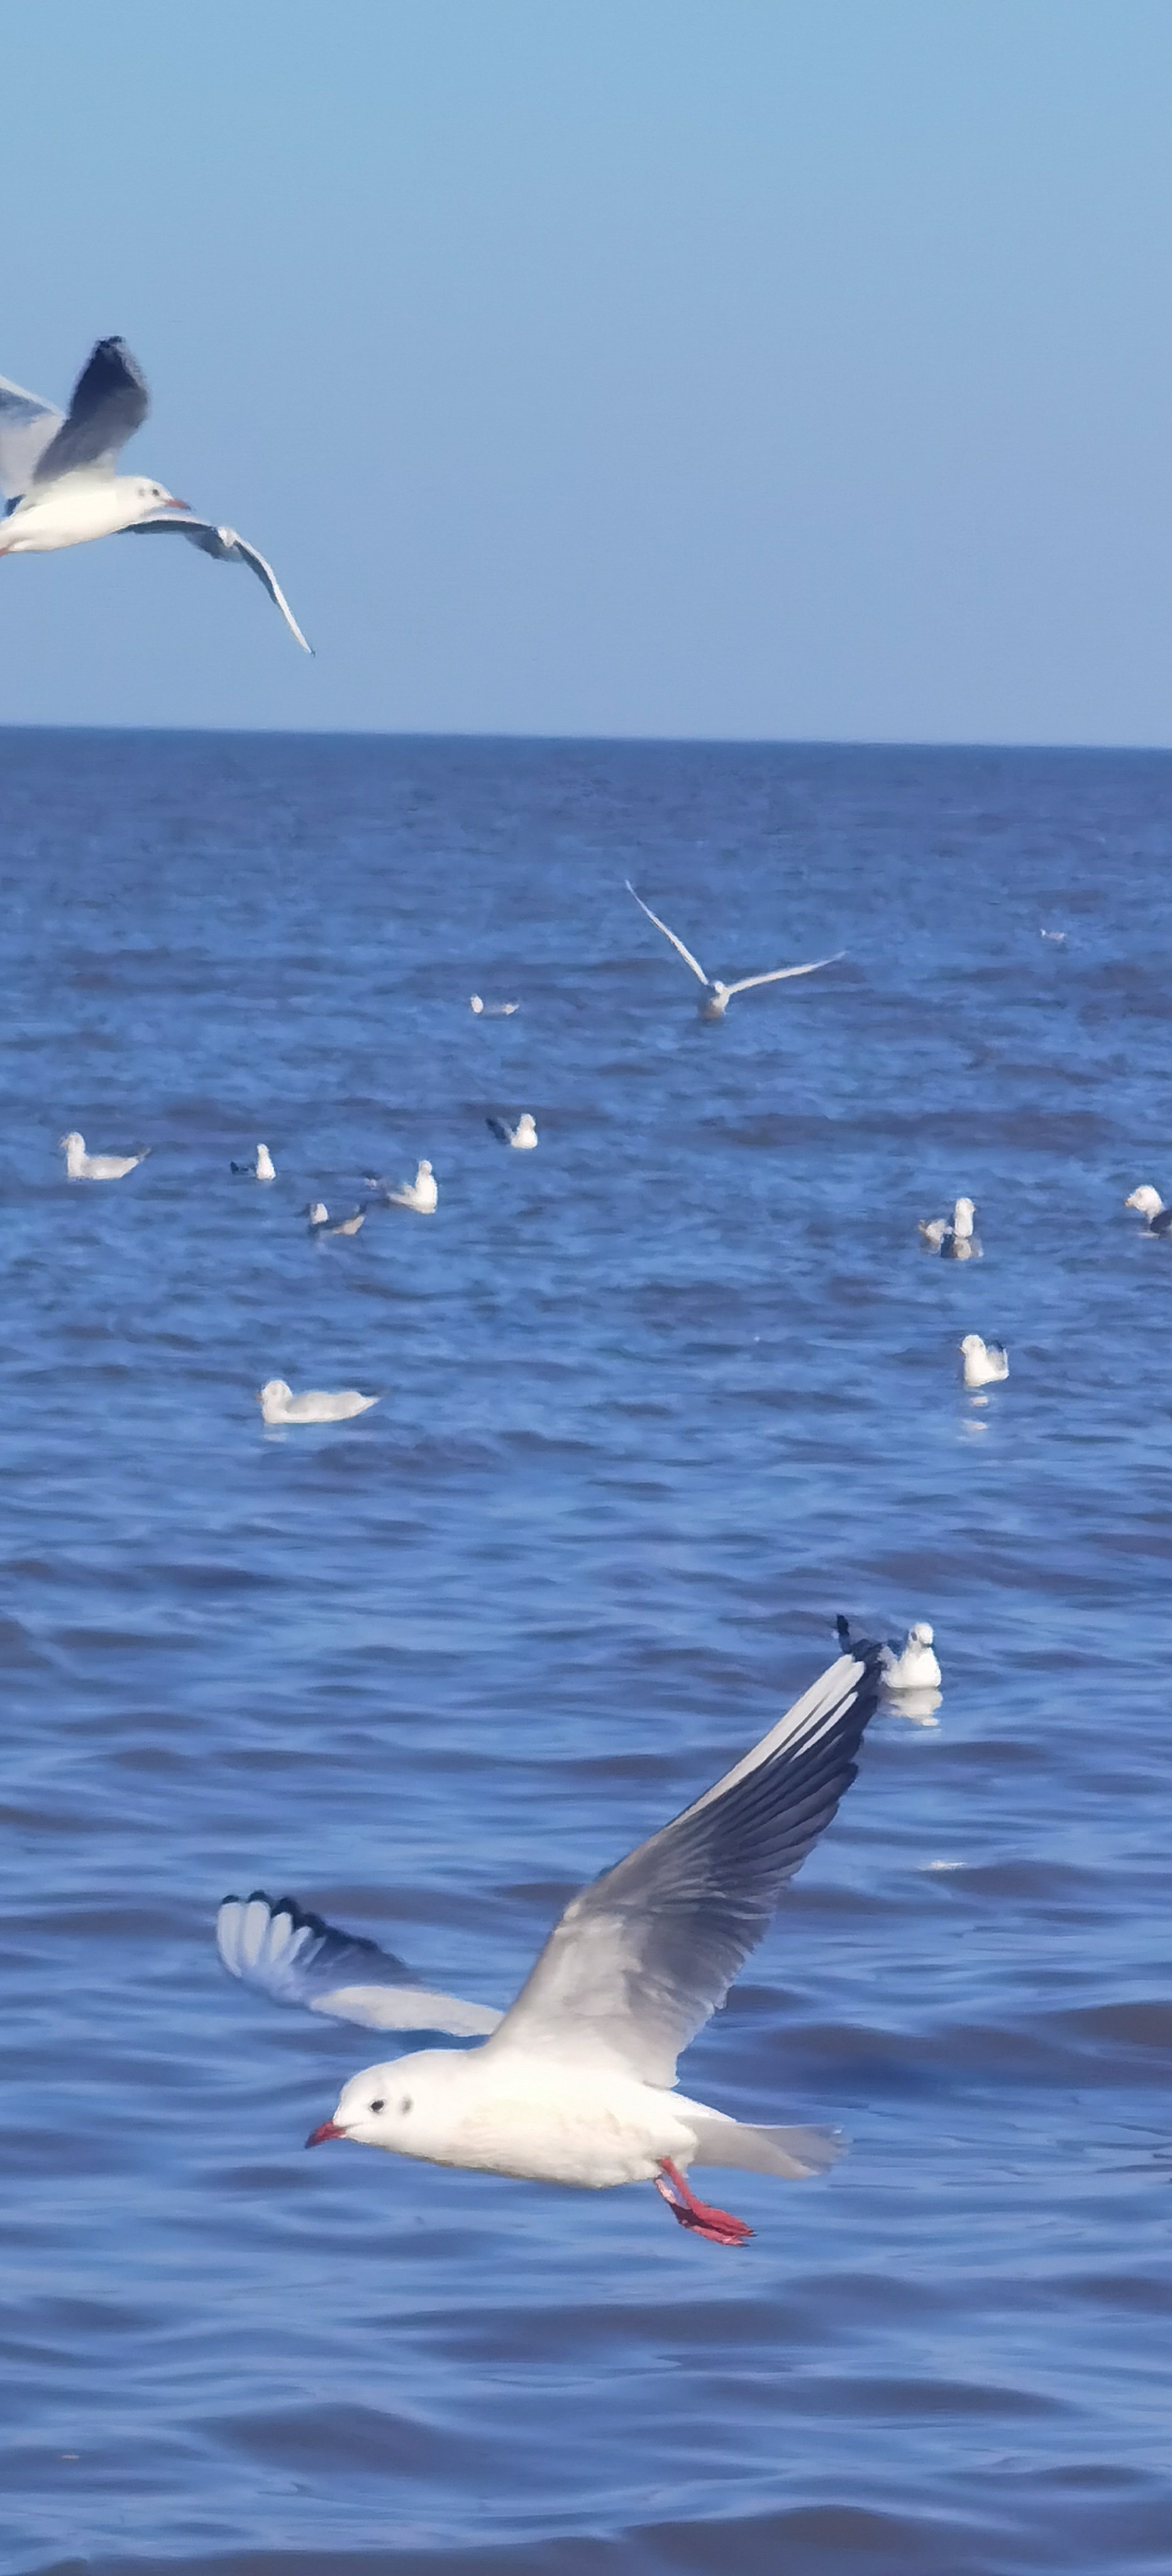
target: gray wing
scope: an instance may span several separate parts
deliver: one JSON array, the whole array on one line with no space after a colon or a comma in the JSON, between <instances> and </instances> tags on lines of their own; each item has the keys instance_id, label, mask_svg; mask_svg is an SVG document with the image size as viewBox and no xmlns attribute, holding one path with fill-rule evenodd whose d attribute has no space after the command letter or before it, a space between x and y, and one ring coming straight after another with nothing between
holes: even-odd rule
<instances>
[{"instance_id":1,"label":"gray wing","mask_svg":"<svg viewBox=\"0 0 1172 2576\"><path fill-rule=\"evenodd\" d=\"M696 958L686 947L680 938L644 903L628 879L625 886L648 919L660 930L702 983L708 986L710 980Z\"/></svg>"},{"instance_id":2,"label":"gray wing","mask_svg":"<svg viewBox=\"0 0 1172 2576\"><path fill-rule=\"evenodd\" d=\"M149 396L145 381L124 342L115 336L97 343L75 386L68 415L37 461L33 484L45 484L73 471L111 466L121 450L149 414Z\"/></svg>"},{"instance_id":3,"label":"gray wing","mask_svg":"<svg viewBox=\"0 0 1172 2576\"><path fill-rule=\"evenodd\" d=\"M749 989L778 980L784 980L809 974L839 960L847 952L835 952L832 956L805 964L791 966L744 978L726 987L729 998Z\"/></svg>"},{"instance_id":4,"label":"gray wing","mask_svg":"<svg viewBox=\"0 0 1172 2576\"><path fill-rule=\"evenodd\" d=\"M140 521L124 533L142 534L172 531L179 534L217 561L235 561L246 565L260 580L302 649L312 655L313 649L301 631L269 563L232 528L187 517L161 516Z\"/></svg>"},{"instance_id":5,"label":"gray wing","mask_svg":"<svg viewBox=\"0 0 1172 2576\"><path fill-rule=\"evenodd\" d=\"M324 2015L374 2028L443 2032L455 2036L482 2035L493 2030L502 2016L494 2009L423 1988L405 1965L370 1939L340 1931L287 1896L275 1903L259 1890L246 1899L228 1896L218 1910L215 1934L221 1959L228 1972L281 2003L303 2006Z\"/></svg>"},{"instance_id":6,"label":"gray wing","mask_svg":"<svg viewBox=\"0 0 1172 2576\"><path fill-rule=\"evenodd\" d=\"M59 410L10 381L0 378L0 491L9 500L17 499L26 491L35 474L38 461L62 424L63 416Z\"/></svg>"},{"instance_id":7,"label":"gray wing","mask_svg":"<svg viewBox=\"0 0 1172 2576\"><path fill-rule=\"evenodd\" d=\"M781 1893L832 1818L856 1771L855 1755L880 1696L881 1648L866 1642L840 1657L744 1758L692 1806L572 1899L492 2042L632 2071L647 2081L672 2085L677 2055L719 2005L748 1953L764 1935Z\"/></svg>"}]
</instances>

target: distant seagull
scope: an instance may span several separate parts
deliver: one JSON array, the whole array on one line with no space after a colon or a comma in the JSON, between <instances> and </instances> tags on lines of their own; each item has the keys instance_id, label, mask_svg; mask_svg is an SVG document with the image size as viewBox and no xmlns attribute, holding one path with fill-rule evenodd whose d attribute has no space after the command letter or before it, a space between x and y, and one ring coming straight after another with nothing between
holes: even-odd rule
<instances>
[{"instance_id":1,"label":"distant seagull","mask_svg":"<svg viewBox=\"0 0 1172 2576\"><path fill-rule=\"evenodd\" d=\"M534 1150L538 1145L538 1135L532 1113L521 1113L515 1128L510 1128L504 1120L494 1116L487 1117L486 1124L502 1143L516 1150Z\"/></svg>"},{"instance_id":2,"label":"distant seagull","mask_svg":"<svg viewBox=\"0 0 1172 2576\"><path fill-rule=\"evenodd\" d=\"M918 1230L928 1246L945 1257L964 1260L982 1257L981 1246L974 1233L975 1205L969 1197L959 1197L955 1203L952 1219L942 1218L918 1222Z\"/></svg>"},{"instance_id":3,"label":"distant seagull","mask_svg":"<svg viewBox=\"0 0 1172 2576\"><path fill-rule=\"evenodd\" d=\"M67 1176L71 1180L112 1181L124 1177L145 1160L151 1149L146 1148L131 1156L95 1155L87 1154L83 1136L73 1130L59 1141L59 1149L65 1151Z\"/></svg>"},{"instance_id":4,"label":"distant seagull","mask_svg":"<svg viewBox=\"0 0 1172 2576\"><path fill-rule=\"evenodd\" d=\"M470 1008L475 1016L511 1016L521 1007L518 1001L509 1001L498 1003L486 1003L477 993L470 996Z\"/></svg>"},{"instance_id":5,"label":"distant seagull","mask_svg":"<svg viewBox=\"0 0 1172 2576\"><path fill-rule=\"evenodd\" d=\"M365 1207L359 1207L344 1219L331 1221L326 1205L319 1200L312 1203L303 1211L309 1221L309 1231L312 1236L355 1236L365 1222Z\"/></svg>"},{"instance_id":6,"label":"distant seagull","mask_svg":"<svg viewBox=\"0 0 1172 2576\"><path fill-rule=\"evenodd\" d=\"M1124 1201L1125 1208L1134 1209L1147 1218L1145 1232L1149 1235L1166 1235L1172 1228L1172 1206L1165 1206L1156 1190L1150 1185L1140 1185Z\"/></svg>"},{"instance_id":7,"label":"distant seagull","mask_svg":"<svg viewBox=\"0 0 1172 2576\"><path fill-rule=\"evenodd\" d=\"M842 2149L824 2130L750 2125L676 2090L676 2059L725 1998L741 1964L766 1932L784 1889L833 1817L856 1772L860 1740L880 1698L879 1655L872 1646L832 1664L761 1740L683 1812L570 1899L507 2013L480 2047L416 2051L353 2076L306 2145L342 2138L435 2164L593 2190L651 2181L679 2224L720 2247L741 2247L751 2233L746 2223L696 2196L688 2179L689 2167L732 2167L795 2180L826 2170ZM259 1942L267 1939L263 1912L257 1915Z\"/></svg>"},{"instance_id":8,"label":"distant seagull","mask_svg":"<svg viewBox=\"0 0 1172 2576\"><path fill-rule=\"evenodd\" d=\"M1003 1345L993 1342L986 1344L980 1336L969 1332L958 1345L963 1358L963 1378L965 1387L970 1390L1005 1381L1009 1373L1008 1357Z\"/></svg>"},{"instance_id":9,"label":"distant seagull","mask_svg":"<svg viewBox=\"0 0 1172 2576\"><path fill-rule=\"evenodd\" d=\"M193 518L160 517L162 511L189 512L189 506L155 481L114 472L119 453L149 415L149 394L144 378L123 340L113 336L97 343L74 389L68 416L8 380L0 379L0 489L13 505L0 521L0 555L57 550L119 532L177 531L217 560L244 562L262 582L303 650L311 651L266 560L231 529Z\"/></svg>"},{"instance_id":10,"label":"distant seagull","mask_svg":"<svg viewBox=\"0 0 1172 2576\"><path fill-rule=\"evenodd\" d=\"M934 1710L940 1703L941 1670L934 1649L934 1633L930 1624L922 1621L912 1624L902 1645L895 1639L886 1641L879 1649L882 1661L881 1677L884 1690L898 1700L901 1712L924 1724L935 1723ZM843 1652L859 1651L850 1621L840 1614L834 1623Z\"/></svg>"},{"instance_id":11,"label":"distant seagull","mask_svg":"<svg viewBox=\"0 0 1172 2576\"><path fill-rule=\"evenodd\" d=\"M217 1910L216 1937L220 1957L229 1973L282 2004L301 2005L321 2015L377 2028L440 2032L456 2036L487 2035L502 2019L497 2010L421 1986L401 1961L367 1937L344 1933L286 1896L275 1903L259 1890L246 1900L230 1895Z\"/></svg>"},{"instance_id":12,"label":"distant seagull","mask_svg":"<svg viewBox=\"0 0 1172 2576\"><path fill-rule=\"evenodd\" d=\"M1041 933L1042 939L1058 944L1066 944L1067 934L1063 931L1058 931L1042 928Z\"/></svg>"},{"instance_id":13,"label":"distant seagull","mask_svg":"<svg viewBox=\"0 0 1172 2576\"><path fill-rule=\"evenodd\" d=\"M333 1392L313 1390L295 1396L286 1381L268 1381L255 1399L260 1403L265 1423L269 1425L284 1425L335 1422L351 1419L376 1405L382 1399L350 1389Z\"/></svg>"},{"instance_id":14,"label":"distant seagull","mask_svg":"<svg viewBox=\"0 0 1172 2576\"><path fill-rule=\"evenodd\" d=\"M438 1199L438 1190L430 1160L422 1159L418 1164L414 1181L404 1183L394 1188L383 1178L364 1174L366 1185L382 1194L382 1203L386 1205L400 1205L422 1213L431 1213L435 1211Z\"/></svg>"},{"instance_id":15,"label":"distant seagull","mask_svg":"<svg viewBox=\"0 0 1172 2576\"><path fill-rule=\"evenodd\" d=\"M705 988L705 997L699 1006L700 1018L712 1022L722 1018L731 999L737 994L764 984L805 975L837 961L845 952L837 952L831 957L743 978L732 984L709 978L698 961L677 936L643 901L629 881L625 881L628 890L648 919L661 931Z\"/></svg>"},{"instance_id":16,"label":"distant seagull","mask_svg":"<svg viewBox=\"0 0 1172 2576\"><path fill-rule=\"evenodd\" d=\"M276 1172L267 1144L262 1142L257 1144L255 1160L251 1163L231 1163L232 1174L253 1177L259 1181L268 1182L276 1179Z\"/></svg>"}]
</instances>

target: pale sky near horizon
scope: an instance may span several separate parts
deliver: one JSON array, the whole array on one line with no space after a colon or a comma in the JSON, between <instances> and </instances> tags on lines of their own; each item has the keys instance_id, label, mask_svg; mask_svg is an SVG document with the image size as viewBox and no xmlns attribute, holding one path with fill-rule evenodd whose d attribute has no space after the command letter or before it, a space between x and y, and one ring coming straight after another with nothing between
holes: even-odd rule
<instances>
[{"instance_id":1,"label":"pale sky near horizon","mask_svg":"<svg viewBox=\"0 0 1172 2576\"><path fill-rule=\"evenodd\" d=\"M204 0L197 11L45 0L6 27L0 204L6 249L0 372L60 402L97 336L124 334L151 382L154 414L125 459L268 552L318 655L301 656L255 582L178 544L113 541L0 563L0 722L818 739L1172 744L1172 9L1167 0L371 0Z\"/></svg>"}]
</instances>

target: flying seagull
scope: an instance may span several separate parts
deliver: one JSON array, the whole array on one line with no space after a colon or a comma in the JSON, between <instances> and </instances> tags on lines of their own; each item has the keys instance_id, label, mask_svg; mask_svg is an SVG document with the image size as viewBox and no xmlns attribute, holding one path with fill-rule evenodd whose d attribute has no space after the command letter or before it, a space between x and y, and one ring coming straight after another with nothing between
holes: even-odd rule
<instances>
[{"instance_id":1,"label":"flying seagull","mask_svg":"<svg viewBox=\"0 0 1172 2576\"><path fill-rule=\"evenodd\" d=\"M312 2132L307 2145L342 2137L433 2163L591 2189L651 2180L681 2225L720 2245L742 2245L751 2232L745 2223L697 2198L686 2179L689 2165L731 2166L796 2179L825 2170L840 2150L836 2139L817 2129L750 2126L675 2091L676 2057L720 2005L743 1961L766 1931L783 1889L831 1820L854 1775L861 1737L881 1695L882 1651L869 1643L838 1658L752 1750L679 1816L571 1899L512 2006L482 2046L466 2051L425 2050L361 2072L344 2086L334 2114Z\"/></svg>"},{"instance_id":2,"label":"flying seagull","mask_svg":"<svg viewBox=\"0 0 1172 2576\"><path fill-rule=\"evenodd\" d=\"M700 1018L708 1022L722 1019L729 1002L735 995L758 986L809 974L837 961L845 952L835 952L832 957L749 976L730 984L709 977L696 958L677 935L644 903L628 880L627 889L650 921L661 931L705 988L704 998L699 1005Z\"/></svg>"},{"instance_id":3,"label":"flying seagull","mask_svg":"<svg viewBox=\"0 0 1172 2576\"><path fill-rule=\"evenodd\" d=\"M148 417L150 395L138 365L120 337L97 342L75 386L67 415L10 381L0 378L0 490L11 505L0 521L0 555L57 550L115 533L177 532L217 560L243 562L258 576L304 651L311 651L266 560L232 529L193 517L186 503L149 478L116 473L121 450ZM183 511L183 518L158 514Z\"/></svg>"}]
</instances>

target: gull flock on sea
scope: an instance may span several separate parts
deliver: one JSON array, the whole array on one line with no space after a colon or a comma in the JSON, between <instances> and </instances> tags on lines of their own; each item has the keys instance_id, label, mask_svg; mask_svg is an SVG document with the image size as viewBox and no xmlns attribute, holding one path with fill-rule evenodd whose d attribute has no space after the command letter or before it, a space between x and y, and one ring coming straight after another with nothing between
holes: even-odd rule
<instances>
[{"instance_id":1,"label":"gull flock on sea","mask_svg":"<svg viewBox=\"0 0 1172 2576\"><path fill-rule=\"evenodd\" d=\"M839 1655L749 1751L679 1814L571 1898L507 2010L459 1999L425 1984L372 1940L339 1930L289 1897L225 1898L216 1923L220 1957L229 1973L281 2002L372 2028L476 2042L458 2051L427 2047L355 2073L306 2143L346 2140L424 2161L594 2190L651 2182L681 2228L720 2247L741 2247L752 2233L745 2222L693 2192L690 2170L722 2166L796 2181L826 2172L842 2149L832 2132L744 2120L676 2089L677 2058L725 1998L741 1966L768 1929L784 1890L827 1827L854 1778L864 1733L879 1707L933 1725L943 1682L932 1625L922 1618L893 1640L867 1638L838 1616ZM0 556L54 551L118 533L182 535L215 560L243 563L258 577L298 643L309 649L269 563L229 527L198 518L163 484L117 471L123 449L149 415L147 384L124 342L110 337L95 344L65 412L0 378ZM363 1176L369 1196L339 1218L316 1191L301 1209L311 1238L356 1238L373 1207L436 1216L440 1191L431 1160L422 1156L410 1181ZM274 1431L352 1424L384 1400L354 1387L302 1389L273 1376L256 1393L265 1426ZM700 1018L718 1024L735 997L764 986L825 971L844 953L723 980L709 975L688 946L627 882L635 903L701 985ZM981 1258L973 1198L958 1194L950 1215L918 1220L924 1246L955 1263ZM115 1183L140 1169L151 1148L92 1154L76 1129L60 1139L69 1183ZM1005 1346L969 1329L959 1342L963 1391L977 1406L1010 1377ZM485 1112L490 1133L513 1152L538 1150L537 1117ZM1172 1232L1172 1209L1145 1183L1126 1198L1153 1237ZM271 1188L279 1174L267 1142L230 1172ZM521 998L488 1001L474 992L468 1004L476 1022L512 1018Z\"/></svg>"}]
</instances>

